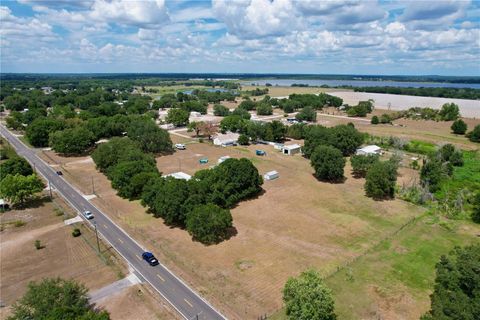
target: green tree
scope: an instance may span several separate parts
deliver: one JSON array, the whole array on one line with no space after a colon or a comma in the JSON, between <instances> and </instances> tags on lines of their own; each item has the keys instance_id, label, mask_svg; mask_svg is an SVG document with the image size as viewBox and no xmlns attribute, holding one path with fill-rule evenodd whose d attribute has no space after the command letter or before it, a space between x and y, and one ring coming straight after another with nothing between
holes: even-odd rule
<instances>
[{"instance_id":1,"label":"green tree","mask_svg":"<svg viewBox=\"0 0 480 320\"><path fill-rule=\"evenodd\" d=\"M303 272L299 277L288 279L283 290L283 300L285 304L287 317L293 320L335 320L336 316L334 310L334 302L331 291L325 285L318 272L311 270Z\"/></svg>"},{"instance_id":2,"label":"green tree","mask_svg":"<svg viewBox=\"0 0 480 320\"><path fill-rule=\"evenodd\" d=\"M158 174L156 166L150 162L146 161L124 161L119 163L114 167L113 167L109 173L109 177L112 183L112 187L118 190L118 195L125 198L131 199L135 199L139 197L144 187L138 185L139 180L135 180L132 184L132 179L137 175L143 173L147 173ZM147 176L141 175L146 179ZM145 183L148 181L144 181Z\"/></svg>"},{"instance_id":3,"label":"green tree","mask_svg":"<svg viewBox=\"0 0 480 320\"><path fill-rule=\"evenodd\" d=\"M452 121L457 119L460 115L459 109L458 105L457 105L453 103L448 103L444 104L439 112L439 115L442 121Z\"/></svg>"},{"instance_id":4,"label":"green tree","mask_svg":"<svg viewBox=\"0 0 480 320\"><path fill-rule=\"evenodd\" d=\"M331 129L325 127L320 125L313 126L308 126L304 128L305 141L303 149L302 149L306 157L310 158L312 154L316 147L320 145L330 145L331 137L330 139L331 133Z\"/></svg>"},{"instance_id":5,"label":"green tree","mask_svg":"<svg viewBox=\"0 0 480 320\"><path fill-rule=\"evenodd\" d=\"M13 204L22 204L24 203L37 193L42 191L44 187L43 182L34 174L28 176L24 176L19 174L13 175L7 175L0 183L0 196L8 201Z\"/></svg>"},{"instance_id":6,"label":"green tree","mask_svg":"<svg viewBox=\"0 0 480 320\"><path fill-rule=\"evenodd\" d=\"M238 107L233 110L230 115L237 116L239 116L244 119L249 120L251 118L251 114L245 109Z\"/></svg>"},{"instance_id":7,"label":"green tree","mask_svg":"<svg viewBox=\"0 0 480 320\"><path fill-rule=\"evenodd\" d=\"M193 239L201 242L205 244L211 244L220 242L228 236L228 231L232 226L232 217L230 211L227 209L223 209L216 205L209 203L211 204L202 205L195 207L191 212L187 214L186 223L186 227L189 233L192 235Z\"/></svg>"},{"instance_id":8,"label":"green tree","mask_svg":"<svg viewBox=\"0 0 480 320\"><path fill-rule=\"evenodd\" d=\"M32 168L28 162L23 158L16 156L7 160L0 164L0 180L2 180L8 175L14 175L18 174L23 176L27 176L33 174Z\"/></svg>"},{"instance_id":9,"label":"green tree","mask_svg":"<svg viewBox=\"0 0 480 320\"><path fill-rule=\"evenodd\" d=\"M222 119L220 123L220 128L222 132L230 131L233 132L243 132L243 131L247 125L248 121L240 116L236 115L229 115Z\"/></svg>"},{"instance_id":10,"label":"green tree","mask_svg":"<svg viewBox=\"0 0 480 320\"><path fill-rule=\"evenodd\" d=\"M377 117L376 115L372 117L371 120L371 124L377 125L378 123L379 125L379 120L378 115Z\"/></svg>"},{"instance_id":11,"label":"green tree","mask_svg":"<svg viewBox=\"0 0 480 320\"><path fill-rule=\"evenodd\" d=\"M329 144L340 150L344 156L348 156L355 153L359 146L363 143L364 135L361 133L354 127L350 125L338 125L330 129L331 133L329 136Z\"/></svg>"},{"instance_id":12,"label":"green tree","mask_svg":"<svg viewBox=\"0 0 480 320\"><path fill-rule=\"evenodd\" d=\"M238 144L243 145L249 145L249 140L248 136L244 134L240 134L239 138L238 139Z\"/></svg>"},{"instance_id":13,"label":"green tree","mask_svg":"<svg viewBox=\"0 0 480 320\"><path fill-rule=\"evenodd\" d=\"M452 132L455 134L464 135L467 130L467 125L462 119L458 119L454 121L451 127Z\"/></svg>"},{"instance_id":14,"label":"green tree","mask_svg":"<svg viewBox=\"0 0 480 320\"><path fill-rule=\"evenodd\" d=\"M35 120L27 127L26 132L26 137L31 144L36 147L44 147L48 146L49 140L49 134L56 131L64 129L65 125L64 122L56 119L43 117Z\"/></svg>"},{"instance_id":15,"label":"green tree","mask_svg":"<svg viewBox=\"0 0 480 320\"><path fill-rule=\"evenodd\" d=\"M357 177L365 177L368 171L371 167L374 164L379 161L379 156L377 155L354 155L350 158L353 174Z\"/></svg>"},{"instance_id":16,"label":"green tree","mask_svg":"<svg viewBox=\"0 0 480 320\"><path fill-rule=\"evenodd\" d=\"M105 143L99 144L98 146L92 154L92 158L100 172L107 173L108 169L114 166L121 161L138 160L148 158L150 158L150 162L154 163L153 157L145 155L140 149L138 143L133 141L127 137L119 138L121 137L116 137Z\"/></svg>"},{"instance_id":17,"label":"green tree","mask_svg":"<svg viewBox=\"0 0 480 320\"><path fill-rule=\"evenodd\" d=\"M188 132L195 131L195 136L197 136L198 137L200 132L204 126L205 124L205 122L201 121L192 121L187 125L188 131Z\"/></svg>"},{"instance_id":18,"label":"green tree","mask_svg":"<svg viewBox=\"0 0 480 320\"><path fill-rule=\"evenodd\" d=\"M441 161L437 159L427 159L421 169L420 174L420 180L423 186L427 187L431 192L437 191L440 187L441 181L448 177L448 171L445 165L443 165Z\"/></svg>"},{"instance_id":19,"label":"green tree","mask_svg":"<svg viewBox=\"0 0 480 320\"><path fill-rule=\"evenodd\" d=\"M245 109L243 110L249 111L254 110L256 107L256 103L254 101L250 100L244 100L239 104L238 108Z\"/></svg>"},{"instance_id":20,"label":"green tree","mask_svg":"<svg viewBox=\"0 0 480 320\"><path fill-rule=\"evenodd\" d=\"M296 119L299 120L304 121L308 121L315 122L317 117L317 113L315 109L309 106L305 106L301 111L296 114Z\"/></svg>"},{"instance_id":21,"label":"green tree","mask_svg":"<svg viewBox=\"0 0 480 320\"><path fill-rule=\"evenodd\" d=\"M397 164L392 161L382 161L384 162L376 161L370 168L366 174L366 179L364 188L367 196L372 198L377 199L393 198L395 193L395 189L397 177Z\"/></svg>"},{"instance_id":22,"label":"green tree","mask_svg":"<svg viewBox=\"0 0 480 320\"><path fill-rule=\"evenodd\" d=\"M470 141L479 143L480 141L480 125L476 125L473 130L468 133L467 136L468 137Z\"/></svg>"},{"instance_id":23,"label":"green tree","mask_svg":"<svg viewBox=\"0 0 480 320\"><path fill-rule=\"evenodd\" d=\"M281 142L285 140L285 136L287 131L287 127L284 124L277 120L273 120L272 122L268 122L264 124L265 128L264 137L260 137L263 139L269 141Z\"/></svg>"},{"instance_id":24,"label":"green tree","mask_svg":"<svg viewBox=\"0 0 480 320\"><path fill-rule=\"evenodd\" d=\"M264 102L259 102L256 107L256 111L257 115L271 115L273 114L273 110L272 106L268 103Z\"/></svg>"},{"instance_id":25,"label":"green tree","mask_svg":"<svg viewBox=\"0 0 480 320\"><path fill-rule=\"evenodd\" d=\"M305 129L306 125L303 123L295 123L287 128L287 131L286 136L293 139L297 140L304 139L305 137Z\"/></svg>"},{"instance_id":26,"label":"green tree","mask_svg":"<svg viewBox=\"0 0 480 320\"><path fill-rule=\"evenodd\" d=\"M223 105L219 104L215 104L213 110L214 108L214 115L216 116L220 116L224 117L229 115L230 114L230 110L226 107Z\"/></svg>"},{"instance_id":27,"label":"green tree","mask_svg":"<svg viewBox=\"0 0 480 320\"><path fill-rule=\"evenodd\" d=\"M165 130L158 127L153 120L149 119L139 119L134 121L128 126L127 133L132 140L137 142L140 147L144 152L153 153L167 153L173 151L173 147L171 139L169 133ZM180 110L178 109L170 109L170 111L175 110Z\"/></svg>"},{"instance_id":28,"label":"green tree","mask_svg":"<svg viewBox=\"0 0 480 320\"><path fill-rule=\"evenodd\" d=\"M442 255L436 266L436 276L434 286L434 290L430 297L431 299L431 310L420 319L425 320L458 320L462 319L475 320L479 319L480 311L480 245L479 243L461 248L457 246L448 256Z\"/></svg>"},{"instance_id":29,"label":"green tree","mask_svg":"<svg viewBox=\"0 0 480 320\"><path fill-rule=\"evenodd\" d=\"M65 280L57 278L55 279L44 279L38 283L30 282L27 291L23 297L12 306L12 315L7 319L12 320L22 320L26 319L47 320L78 319L81 320L110 320L108 312L104 311L95 310L89 302L88 291L83 285L79 284L72 280Z\"/></svg>"},{"instance_id":30,"label":"green tree","mask_svg":"<svg viewBox=\"0 0 480 320\"><path fill-rule=\"evenodd\" d=\"M93 133L87 129L82 127L74 127L76 128L61 130L63 131L56 131L50 135L50 144L53 150L59 153L66 154L82 154L91 148L92 148L95 142L95 137Z\"/></svg>"},{"instance_id":31,"label":"green tree","mask_svg":"<svg viewBox=\"0 0 480 320\"><path fill-rule=\"evenodd\" d=\"M188 123L189 119L189 111L184 110L179 108L173 108L169 110L167 115L166 120L167 123L171 123L175 126L184 126Z\"/></svg>"},{"instance_id":32,"label":"green tree","mask_svg":"<svg viewBox=\"0 0 480 320\"><path fill-rule=\"evenodd\" d=\"M456 150L454 145L450 144L445 144L438 150L437 155L438 159L443 162L449 162L454 166L463 166L464 162L463 158L463 154L460 150Z\"/></svg>"},{"instance_id":33,"label":"green tree","mask_svg":"<svg viewBox=\"0 0 480 320\"><path fill-rule=\"evenodd\" d=\"M312 153L310 158L312 167L314 168L316 177L321 180L332 181L338 181L344 178L344 172L345 160L340 150L331 146L320 145Z\"/></svg>"},{"instance_id":34,"label":"green tree","mask_svg":"<svg viewBox=\"0 0 480 320\"><path fill-rule=\"evenodd\" d=\"M144 191L142 195L142 204L148 206L155 217L162 217L167 225L176 225L185 226L185 220L190 208L188 199L192 196L191 195L189 184L186 180L178 179L171 177L164 178L160 177L160 178L150 180L149 184L144 187Z\"/></svg>"}]
</instances>

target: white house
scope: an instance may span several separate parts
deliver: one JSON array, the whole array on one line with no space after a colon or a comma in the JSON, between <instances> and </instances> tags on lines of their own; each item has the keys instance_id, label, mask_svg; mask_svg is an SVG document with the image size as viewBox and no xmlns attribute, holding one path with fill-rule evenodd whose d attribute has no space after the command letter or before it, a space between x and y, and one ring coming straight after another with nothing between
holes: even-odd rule
<instances>
[{"instance_id":1,"label":"white house","mask_svg":"<svg viewBox=\"0 0 480 320\"><path fill-rule=\"evenodd\" d=\"M375 145L370 145L357 149L356 154L357 155L380 155L382 154L382 150L379 146Z\"/></svg>"},{"instance_id":2,"label":"white house","mask_svg":"<svg viewBox=\"0 0 480 320\"><path fill-rule=\"evenodd\" d=\"M270 171L266 173L265 173L263 177L264 177L265 180L273 180L279 178L279 173L276 171Z\"/></svg>"},{"instance_id":3,"label":"white house","mask_svg":"<svg viewBox=\"0 0 480 320\"><path fill-rule=\"evenodd\" d=\"M288 155L293 155L301 152L301 146L297 144L293 144L291 145L284 145L281 150L283 154Z\"/></svg>"},{"instance_id":4,"label":"white house","mask_svg":"<svg viewBox=\"0 0 480 320\"><path fill-rule=\"evenodd\" d=\"M172 177L176 179L180 179L187 180L187 181L191 179L191 176L183 172L175 172L164 176L167 177Z\"/></svg>"},{"instance_id":5,"label":"white house","mask_svg":"<svg viewBox=\"0 0 480 320\"><path fill-rule=\"evenodd\" d=\"M226 147L227 146L232 146L237 144L238 143L238 139L240 135L238 133L234 133L228 132L230 133L222 134L218 134L213 140L214 145Z\"/></svg>"}]
</instances>

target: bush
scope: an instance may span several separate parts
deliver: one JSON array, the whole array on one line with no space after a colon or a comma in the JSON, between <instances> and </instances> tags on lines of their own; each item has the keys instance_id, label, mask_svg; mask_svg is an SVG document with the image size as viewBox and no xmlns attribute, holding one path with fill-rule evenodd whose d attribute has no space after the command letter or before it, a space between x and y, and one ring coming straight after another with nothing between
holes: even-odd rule
<instances>
[{"instance_id":1,"label":"bush","mask_svg":"<svg viewBox=\"0 0 480 320\"><path fill-rule=\"evenodd\" d=\"M239 138L238 139L238 143L241 145L249 145L249 140L248 136L247 136L244 134L240 134Z\"/></svg>"},{"instance_id":2,"label":"bush","mask_svg":"<svg viewBox=\"0 0 480 320\"><path fill-rule=\"evenodd\" d=\"M287 281L283 290L283 300L285 304L287 317L293 320L335 320L336 316L334 312L334 302L331 291L326 287L320 275L315 270L311 270L304 272L297 278L289 278Z\"/></svg>"},{"instance_id":3,"label":"bush","mask_svg":"<svg viewBox=\"0 0 480 320\"><path fill-rule=\"evenodd\" d=\"M365 188L366 195L375 199L379 199L392 198L394 197L396 181L397 177L397 165L392 161L386 161L382 162L378 161L371 166L366 175Z\"/></svg>"},{"instance_id":4,"label":"bush","mask_svg":"<svg viewBox=\"0 0 480 320\"><path fill-rule=\"evenodd\" d=\"M232 217L228 209L223 209L214 204L207 204L195 207L191 212L187 214L186 223L186 227L189 233L192 235L193 239L201 242L205 244L211 244L220 242L228 236L228 231L232 226Z\"/></svg>"},{"instance_id":5,"label":"bush","mask_svg":"<svg viewBox=\"0 0 480 320\"><path fill-rule=\"evenodd\" d=\"M480 141L480 125L476 125L473 130L468 133L467 136L468 137L470 141L479 143Z\"/></svg>"},{"instance_id":6,"label":"bush","mask_svg":"<svg viewBox=\"0 0 480 320\"><path fill-rule=\"evenodd\" d=\"M384 124L388 124L392 122L392 121L391 117L387 114L382 114L380 118L380 123Z\"/></svg>"},{"instance_id":7,"label":"bush","mask_svg":"<svg viewBox=\"0 0 480 320\"><path fill-rule=\"evenodd\" d=\"M461 151L455 149L455 147L451 144L445 144L439 149L437 153L437 157L440 161L445 162L449 162L454 166L463 166L464 162L463 157L463 155Z\"/></svg>"},{"instance_id":8,"label":"bush","mask_svg":"<svg viewBox=\"0 0 480 320\"><path fill-rule=\"evenodd\" d=\"M377 155L353 155L350 159L352 167L353 173L356 177L365 177L368 171L371 167L374 164L379 161L379 156Z\"/></svg>"},{"instance_id":9,"label":"bush","mask_svg":"<svg viewBox=\"0 0 480 320\"><path fill-rule=\"evenodd\" d=\"M230 114L230 110L226 107L220 104L215 104L214 107L214 115L217 116L228 116Z\"/></svg>"},{"instance_id":10,"label":"bush","mask_svg":"<svg viewBox=\"0 0 480 320\"><path fill-rule=\"evenodd\" d=\"M26 225L26 222L22 220L18 220L14 221L14 226L17 227L21 227Z\"/></svg>"},{"instance_id":11,"label":"bush","mask_svg":"<svg viewBox=\"0 0 480 320\"><path fill-rule=\"evenodd\" d=\"M41 245L41 241L39 240L35 240L34 245L37 250L39 250L43 248L45 247Z\"/></svg>"},{"instance_id":12,"label":"bush","mask_svg":"<svg viewBox=\"0 0 480 320\"><path fill-rule=\"evenodd\" d=\"M307 106L301 110L301 111L296 114L296 119L302 121L308 121L315 122L317 117L317 115L316 110L311 107Z\"/></svg>"},{"instance_id":13,"label":"bush","mask_svg":"<svg viewBox=\"0 0 480 320\"><path fill-rule=\"evenodd\" d=\"M459 108L456 104L452 103L447 103L445 104L444 104L439 112L439 115L442 121L452 121L457 119L460 115Z\"/></svg>"},{"instance_id":14,"label":"bush","mask_svg":"<svg viewBox=\"0 0 480 320\"><path fill-rule=\"evenodd\" d=\"M432 192L436 191L440 188L440 184L443 179L448 176L448 172L447 167L443 165L441 161L436 159L427 159L421 169L420 174L420 180L422 185L427 188Z\"/></svg>"},{"instance_id":15,"label":"bush","mask_svg":"<svg viewBox=\"0 0 480 320\"><path fill-rule=\"evenodd\" d=\"M257 115L272 115L273 111L273 109L271 105L269 103L261 102L256 107L256 111Z\"/></svg>"},{"instance_id":16,"label":"bush","mask_svg":"<svg viewBox=\"0 0 480 320\"><path fill-rule=\"evenodd\" d=\"M76 228L72 231L72 236L74 237L78 237L82 234L81 233L80 229Z\"/></svg>"},{"instance_id":17,"label":"bush","mask_svg":"<svg viewBox=\"0 0 480 320\"><path fill-rule=\"evenodd\" d=\"M318 179L322 180L331 181L338 181L344 178L344 172L345 160L343 157L342 152L334 147L321 145L317 147L314 151L311 156L311 164L315 171L315 175Z\"/></svg>"},{"instance_id":18,"label":"bush","mask_svg":"<svg viewBox=\"0 0 480 320\"><path fill-rule=\"evenodd\" d=\"M467 124L461 119L457 119L459 120L454 121L451 127L452 132L455 134L464 135L467 130Z\"/></svg>"},{"instance_id":19,"label":"bush","mask_svg":"<svg viewBox=\"0 0 480 320\"><path fill-rule=\"evenodd\" d=\"M375 124L373 125L379 124L379 119L376 115L374 116L373 116L371 120L371 124Z\"/></svg>"}]
</instances>

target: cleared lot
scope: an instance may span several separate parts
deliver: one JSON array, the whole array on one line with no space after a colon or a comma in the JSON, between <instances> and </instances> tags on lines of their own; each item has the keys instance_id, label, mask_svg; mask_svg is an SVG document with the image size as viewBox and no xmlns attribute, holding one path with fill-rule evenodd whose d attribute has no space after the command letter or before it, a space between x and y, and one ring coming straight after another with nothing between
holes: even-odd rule
<instances>
[{"instance_id":1,"label":"cleared lot","mask_svg":"<svg viewBox=\"0 0 480 320\"><path fill-rule=\"evenodd\" d=\"M242 202L232 210L237 235L220 244L208 247L192 241L187 232L164 225L162 220L148 215L138 201L130 202L116 196L107 179L95 170L95 165L87 159L69 159L52 156L58 163L63 163L64 177L89 193L93 176L97 198L91 200L124 227L130 233L155 253L160 260L194 287L231 319L256 319L260 314L271 313L281 307L281 290L287 278L309 267L316 267L325 275L335 271L338 266L352 259L409 220L420 213L419 209L399 200L376 202L365 197L363 191L363 180L352 179L348 165L346 169L347 182L340 184L330 184L317 181L307 160L298 155L292 157L284 156L270 146L263 145L244 147L221 148L205 143L187 143L187 149L158 159L158 167L164 174L179 171L191 174L200 169L216 163L219 156L250 157L261 173L277 169L281 178L264 183L265 192L257 198ZM255 149L267 150L267 157L255 156ZM173 143L186 143L188 139L172 136ZM209 158L209 164L201 165L198 160L204 157ZM402 175L412 174L405 170Z\"/></svg>"}]
</instances>

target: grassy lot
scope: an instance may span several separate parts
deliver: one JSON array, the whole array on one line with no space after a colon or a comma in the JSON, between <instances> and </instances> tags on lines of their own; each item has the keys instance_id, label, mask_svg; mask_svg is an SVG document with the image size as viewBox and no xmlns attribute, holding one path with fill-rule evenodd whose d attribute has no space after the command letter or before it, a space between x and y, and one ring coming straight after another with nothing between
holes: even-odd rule
<instances>
[{"instance_id":1,"label":"grassy lot","mask_svg":"<svg viewBox=\"0 0 480 320\"><path fill-rule=\"evenodd\" d=\"M176 85L174 86L146 86L145 89L155 89L159 91L158 93L150 93L151 96L154 97L160 96L168 93L172 93L177 94L175 93L187 90L202 89L206 89L210 88L211 89L213 87L201 86L192 86Z\"/></svg>"},{"instance_id":2,"label":"grassy lot","mask_svg":"<svg viewBox=\"0 0 480 320\"><path fill-rule=\"evenodd\" d=\"M268 95L272 97L282 97L287 96L294 93L301 94L314 94L322 92L328 92L339 91L340 89L321 88L317 87L279 87L273 86L268 88L269 90ZM264 86L242 86L242 91L249 91L254 90L257 88L262 89L268 87ZM259 100L263 98L263 96L251 97ZM347 91L349 90L341 89L341 91Z\"/></svg>"},{"instance_id":3,"label":"grassy lot","mask_svg":"<svg viewBox=\"0 0 480 320\"><path fill-rule=\"evenodd\" d=\"M280 179L265 182L263 194L256 198L242 202L232 210L233 219L237 234L230 239L217 245L207 246L194 242L185 230L167 227L162 220L148 215L138 201L129 201L118 197L106 177L97 171L94 164L87 158L62 158L48 152L54 163L61 164L64 177L86 193L91 189L91 178L95 180L95 190L98 197L91 200L145 246L151 250L170 268L190 284L231 319L254 319L263 313L271 314L282 307L281 290L287 278L296 274L309 267L315 267L325 276L377 244L379 240L393 232L412 218L422 214L423 210L400 200L377 202L365 197L363 189L364 179L354 179L350 173L351 169L348 164L345 171L347 179L342 185L319 182L313 176L309 161L299 156L285 156L267 145L225 148L212 146L208 143L191 143L187 144L187 149L157 159L157 167L165 174L181 170L191 175L198 170L216 164L219 157L226 155L237 158L244 157L251 158L261 174L276 169L280 175ZM267 156L261 157L255 155L256 148L267 151ZM403 169L402 173L406 178L417 172ZM208 165L201 165L198 160L205 157L209 159ZM185 139L171 136L174 143Z\"/></svg>"}]
</instances>

